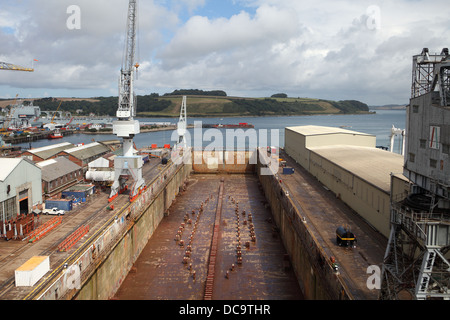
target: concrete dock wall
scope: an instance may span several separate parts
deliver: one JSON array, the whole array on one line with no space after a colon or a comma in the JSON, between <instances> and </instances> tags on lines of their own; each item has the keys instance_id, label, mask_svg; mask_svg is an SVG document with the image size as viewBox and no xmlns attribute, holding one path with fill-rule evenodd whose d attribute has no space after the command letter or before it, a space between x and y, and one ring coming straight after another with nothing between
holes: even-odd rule
<instances>
[{"instance_id":1,"label":"concrete dock wall","mask_svg":"<svg viewBox=\"0 0 450 320\"><path fill-rule=\"evenodd\" d=\"M197 173L251 173L255 172L256 162L256 151L251 152L241 151L216 151L193 151L193 156L192 160L193 170Z\"/></svg>"},{"instance_id":2,"label":"concrete dock wall","mask_svg":"<svg viewBox=\"0 0 450 320\"><path fill-rule=\"evenodd\" d=\"M272 214L279 230L285 247L290 257L291 263L298 280L300 286L306 299L335 300L347 300L352 299L351 294L345 285L340 275L335 273L332 268L329 259L309 228L302 218L304 215L295 206L285 190L274 175L267 175L261 174L261 169L265 167L258 160L257 172L268 203L271 207ZM260 155L257 160L263 159L265 155ZM263 163L269 163L270 159L266 159Z\"/></svg>"}]
</instances>

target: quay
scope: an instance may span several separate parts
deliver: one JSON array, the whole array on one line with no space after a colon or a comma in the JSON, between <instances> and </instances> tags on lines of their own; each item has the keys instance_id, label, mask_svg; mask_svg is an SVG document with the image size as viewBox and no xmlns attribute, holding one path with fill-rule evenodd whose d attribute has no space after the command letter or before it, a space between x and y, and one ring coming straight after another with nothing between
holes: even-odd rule
<instances>
[{"instance_id":1,"label":"quay","mask_svg":"<svg viewBox=\"0 0 450 320\"><path fill-rule=\"evenodd\" d=\"M3 137L4 142L10 144L17 144L31 142L40 140L44 139L48 139L48 135L53 131L40 131L38 132L34 132L24 133L19 135L9 136ZM71 135L78 131L74 130L70 129L71 130L61 130L60 133L64 136Z\"/></svg>"}]
</instances>

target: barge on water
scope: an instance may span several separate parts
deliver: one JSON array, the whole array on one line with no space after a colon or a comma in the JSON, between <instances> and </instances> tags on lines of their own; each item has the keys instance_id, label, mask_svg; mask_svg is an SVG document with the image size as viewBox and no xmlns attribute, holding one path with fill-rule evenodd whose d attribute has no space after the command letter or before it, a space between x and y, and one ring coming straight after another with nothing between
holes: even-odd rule
<instances>
[{"instance_id":1,"label":"barge on water","mask_svg":"<svg viewBox=\"0 0 450 320\"><path fill-rule=\"evenodd\" d=\"M229 129L240 128L245 129L250 128L254 128L254 125L247 123L241 123L237 124L205 124L201 126L204 128L220 128Z\"/></svg>"}]
</instances>

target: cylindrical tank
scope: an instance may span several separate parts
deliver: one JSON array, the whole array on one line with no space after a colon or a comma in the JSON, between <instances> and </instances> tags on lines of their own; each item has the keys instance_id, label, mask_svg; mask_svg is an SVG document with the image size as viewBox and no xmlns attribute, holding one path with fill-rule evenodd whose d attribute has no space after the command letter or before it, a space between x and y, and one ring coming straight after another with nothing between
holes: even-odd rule
<instances>
[{"instance_id":1,"label":"cylindrical tank","mask_svg":"<svg viewBox=\"0 0 450 320\"><path fill-rule=\"evenodd\" d=\"M356 242L356 238L352 232L342 226L341 226L336 229L336 241L338 245L343 246L354 246Z\"/></svg>"},{"instance_id":2,"label":"cylindrical tank","mask_svg":"<svg viewBox=\"0 0 450 320\"><path fill-rule=\"evenodd\" d=\"M86 179L89 180L101 182L104 181L114 181L115 172L113 171L87 171L86 174Z\"/></svg>"}]
</instances>

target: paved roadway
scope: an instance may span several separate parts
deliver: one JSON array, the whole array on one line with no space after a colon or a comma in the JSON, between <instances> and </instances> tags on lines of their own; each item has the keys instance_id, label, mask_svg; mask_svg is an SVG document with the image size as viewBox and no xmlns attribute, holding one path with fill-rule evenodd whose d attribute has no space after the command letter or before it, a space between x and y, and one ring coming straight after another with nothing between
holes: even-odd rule
<instances>
[{"instance_id":1,"label":"paved roadway","mask_svg":"<svg viewBox=\"0 0 450 320\"><path fill-rule=\"evenodd\" d=\"M369 290L366 283L368 278L367 267L371 265L381 266L387 244L387 239L369 225L347 205L335 197L334 193L328 190L314 177L282 151L279 156L287 162L287 166L295 169L292 175L283 175L281 167L279 177L299 211L305 215L308 225L313 231L315 236L329 257L334 256L345 282L356 300L378 299L379 290ZM350 227L357 238L356 248L341 247L337 245L335 231L341 225Z\"/></svg>"}]
</instances>

